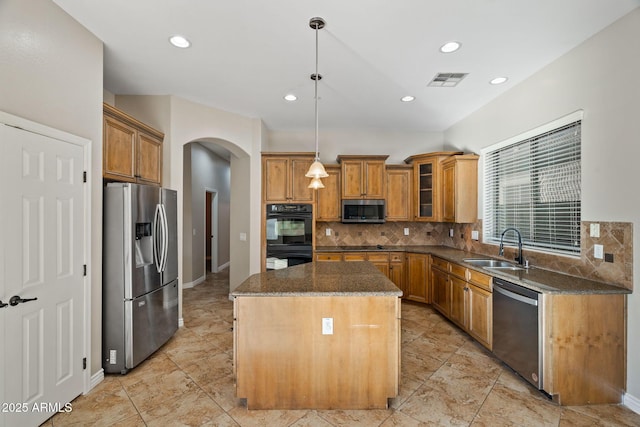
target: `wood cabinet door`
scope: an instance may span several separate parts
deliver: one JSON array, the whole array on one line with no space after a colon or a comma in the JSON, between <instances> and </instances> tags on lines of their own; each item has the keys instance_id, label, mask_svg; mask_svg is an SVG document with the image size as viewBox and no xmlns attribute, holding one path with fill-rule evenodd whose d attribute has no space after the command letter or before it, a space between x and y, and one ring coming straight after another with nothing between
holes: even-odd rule
<instances>
[{"instance_id":1,"label":"wood cabinet door","mask_svg":"<svg viewBox=\"0 0 640 427\"><path fill-rule=\"evenodd\" d=\"M386 277L389 277L389 263L387 262L371 262L374 266L380 270Z\"/></svg>"},{"instance_id":2,"label":"wood cabinet door","mask_svg":"<svg viewBox=\"0 0 640 427\"><path fill-rule=\"evenodd\" d=\"M389 262L389 272L388 277L397 287L401 289L403 293L403 297L406 297L406 292L404 268L404 262Z\"/></svg>"},{"instance_id":3,"label":"wood cabinet door","mask_svg":"<svg viewBox=\"0 0 640 427\"><path fill-rule=\"evenodd\" d=\"M438 180L437 171L438 171L437 164L435 160L417 162L414 167L415 197L415 219L419 221L434 221L437 219L439 206L438 204L436 184Z\"/></svg>"},{"instance_id":4,"label":"wood cabinet door","mask_svg":"<svg viewBox=\"0 0 640 427\"><path fill-rule=\"evenodd\" d=\"M428 267L428 255L410 253L406 255L406 263L407 267L406 274L406 284L408 293L407 298L416 301L428 303L430 302Z\"/></svg>"},{"instance_id":5,"label":"wood cabinet door","mask_svg":"<svg viewBox=\"0 0 640 427\"><path fill-rule=\"evenodd\" d=\"M492 293L478 287L472 284L468 284L467 289L468 306L467 327L468 333L490 350L492 350Z\"/></svg>"},{"instance_id":6,"label":"wood cabinet door","mask_svg":"<svg viewBox=\"0 0 640 427\"><path fill-rule=\"evenodd\" d=\"M137 133L136 129L114 118L108 116L104 116L103 123L104 144L103 153L103 175L107 178L115 179L120 181L135 182L136 167L135 164L136 159L135 156Z\"/></svg>"},{"instance_id":7,"label":"wood cabinet door","mask_svg":"<svg viewBox=\"0 0 640 427\"><path fill-rule=\"evenodd\" d=\"M146 184L161 185L162 177L162 141L152 136L142 132L138 132L137 147L136 177L140 183Z\"/></svg>"},{"instance_id":8,"label":"wood cabinet door","mask_svg":"<svg viewBox=\"0 0 640 427\"><path fill-rule=\"evenodd\" d=\"M449 318L455 323L459 325L461 328L466 329L466 292L467 284L465 281L453 276L449 276L449 278L451 289L451 306Z\"/></svg>"},{"instance_id":9,"label":"wood cabinet door","mask_svg":"<svg viewBox=\"0 0 640 427\"><path fill-rule=\"evenodd\" d=\"M343 160L341 165L342 171L342 199L358 199L363 198L364 194L363 181L363 162L359 161Z\"/></svg>"},{"instance_id":10,"label":"wood cabinet door","mask_svg":"<svg viewBox=\"0 0 640 427\"><path fill-rule=\"evenodd\" d=\"M442 198L443 202L442 209L442 219L446 222L455 222L456 218L455 205L456 207L456 192L455 167L455 163L449 163L442 169Z\"/></svg>"},{"instance_id":11,"label":"wood cabinet door","mask_svg":"<svg viewBox=\"0 0 640 427\"><path fill-rule=\"evenodd\" d=\"M307 187L312 179L305 176L305 175L313 161L311 158L298 158L292 157L290 160L290 166L288 180L290 181L291 189L291 200L296 203L309 203L314 201L314 190Z\"/></svg>"},{"instance_id":12,"label":"wood cabinet door","mask_svg":"<svg viewBox=\"0 0 640 427\"><path fill-rule=\"evenodd\" d=\"M339 166L326 166L325 168L329 176L322 179L325 188L319 189L316 196L317 204L317 211L316 221L340 221L341 217L340 178L341 175Z\"/></svg>"},{"instance_id":13,"label":"wood cabinet door","mask_svg":"<svg viewBox=\"0 0 640 427\"><path fill-rule=\"evenodd\" d=\"M365 161L363 165L364 173L363 177L364 197L368 199L384 199L386 195L385 190L386 186L385 173L385 162L383 161L371 160L373 161Z\"/></svg>"},{"instance_id":14,"label":"wood cabinet door","mask_svg":"<svg viewBox=\"0 0 640 427\"><path fill-rule=\"evenodd\" d=\"M267 203L282 202L287 202L290 198L290 192L288 188L288 177L289 159L284 157L275 157L271 158L263 158L263 178L264 200Z\"/></svg>"},{"instance_id":15,"label":"wood cabinet door","mask_svg":"<svg viewBox=\"0 0 640 427\"><path fill-rule=\"evenodd\" d=\"M431 268L432 305L444 315L448 317L450 316L451 306L451 286L450 286L448 273L436 268Z\"/></svg>"},{"instance_id":16,"label":"wood cabinet door","mask_svg":"<svg viewBox=\"0 0 640 427\"><path fill-rule=\"evenodd\" d=\"M395 169L389 166L386 171L386 217L387 221L410 221L412 218L412 205L411 201L413 196L412 191L413 178L412 180L413 170L410 168Z\"/></svg>"}]
</instances>

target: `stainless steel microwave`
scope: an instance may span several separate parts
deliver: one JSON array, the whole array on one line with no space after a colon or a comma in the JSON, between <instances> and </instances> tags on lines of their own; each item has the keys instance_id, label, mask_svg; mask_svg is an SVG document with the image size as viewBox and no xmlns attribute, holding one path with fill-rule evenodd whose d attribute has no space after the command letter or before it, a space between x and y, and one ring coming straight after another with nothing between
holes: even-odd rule
<instances>
[{"instance_id":1,"label":"stainless steel microwave","mask_svg":"<svg viewBox=\"0 0 640 427\"><path fill-rule=\"evenodd\" d=\"M385 223L386 208L384 199L359 200L343 199L342 202L342 223Z\"/></svg>"}]
</instances>

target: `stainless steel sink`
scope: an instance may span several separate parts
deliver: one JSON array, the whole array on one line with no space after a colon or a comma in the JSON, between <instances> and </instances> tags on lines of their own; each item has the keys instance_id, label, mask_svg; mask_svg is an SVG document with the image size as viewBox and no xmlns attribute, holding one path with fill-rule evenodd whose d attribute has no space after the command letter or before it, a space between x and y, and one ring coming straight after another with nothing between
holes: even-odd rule
<instances>
[{"instance_id":1,"label":"stainless steel sink","mask_svg":"<svg viewBox=\"0 0 640 427\"><path fill-rule=\"evenodd\" d=\"M463 259L463 261L473 265L487 269L517 270L523 270L524 268L509 262L500 260L490 259L470 258L466 258L468 259Z\"/></svg>"}]
</instances>

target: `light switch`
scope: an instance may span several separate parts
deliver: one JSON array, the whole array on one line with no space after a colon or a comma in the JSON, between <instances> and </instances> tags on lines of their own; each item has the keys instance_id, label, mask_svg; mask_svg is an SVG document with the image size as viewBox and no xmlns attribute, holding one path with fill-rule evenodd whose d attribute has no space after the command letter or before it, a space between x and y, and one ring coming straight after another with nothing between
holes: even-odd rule
<instances>
[{"instance_id":1,"label":"light switch","mask_svg":"<svg viewBox=\"0 0 640 427\"><path fill-rule=\"evenodd\" d=\"M591 223L590 226L590 237L600 238L600 224L598 223Z\"/></svg>"},{"instance_id":2,"label":"light switch","mask_svg":"<svg viewBox=\"0 0 640 427\"><path fill-rule=\"evenodd\" d=\"M450 229L449 232L449 237L453 237L454 235L454 229Z\"/></svg>"},{"instance_id":3,"label":"light switch","mask_svg":"<svg viewBox=\"0 0 640 427\"><path fill-rule=\"evenodd\" d=\"M603 259L604 256L603 245L596 244L595 246L594 244L594 258L599 259Z\"/></svg>"},{"instance_id":4,"label":"light switch","mask_svg":"<svg viewBox=\"0 0 640 427\"><path fill-rule=\"evenodd\" d=\"M322 334L325 335L333 335L333 318L322 318Z\"/></svg>"},{"instance_id":5,"label":"light switch","mask_svg":"<svg viewBox=\"0 0 640 427\"><path fill-rule=\"evenodd\" d=\"M476 230L472 230L471 234L472 240L479 240L479 232Z\"/></svg>"},{"instance_id":6,"label":"light switch","mask_svg":"<svg viewBox=\"0 0 640 427\"><path fill-rule=\"evenodd\" d=\"M327 236L331 236L331 233L332 229L328 228L325 231L325 235Z\"/></svg>"},{"instance_id":7,"label":"light switch","mask_svg":"<svg viewBox=\"0 0 640 427\"><path fill-rule=\"evenodd\" d=\"M240 233L239 237L240 241L246 241L247 239L247 234L245 233Z\"/></svg>"},{"instance_id":8,"label":"light switch","mask_svg":"<svg viewBox=\"0 0 640 427\"><path fill-rule=\"evenodd\" d=\"M404 228L404 235L407 236L409 235L409 228Z\"/></svg>"}]
</instances>

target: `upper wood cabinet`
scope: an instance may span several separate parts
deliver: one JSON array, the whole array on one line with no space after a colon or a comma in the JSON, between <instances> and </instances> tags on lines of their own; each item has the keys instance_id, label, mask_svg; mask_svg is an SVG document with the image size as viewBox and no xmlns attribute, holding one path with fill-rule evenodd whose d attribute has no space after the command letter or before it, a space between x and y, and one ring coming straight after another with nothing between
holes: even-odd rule
<instances>
[{"instance_id":1,"label":"upper wood cabinet","mask_svg":"<svg viewBox=\"0 0 640 427\"><path fill-rule=\"evenodd\" d=\"M314 153L262 153L262 178L263 200L266 203L312 203L314 200L314 190L308 187L310 180L305 175L314 159Z\"/></svg>"},{"instance_id":2,"label":"upper wood cabinet","mask_svg":"<svg viewBox=\"0 0 640 427\"><path fill-rule=\"evenodd\" d=\"M162 142L165 135L110 105L103 104L103 177L112 180L155 185L161 185L162 177Z\"/></svg>"},{"instance_id":3,"label":"upper wood cabinet","mask_svg":"<svg viewBox=\"0 0 640 427\"><path fill-rule=\"evenodd\" d=\"M442 221L442 194L443 180L441 162L451 156L464 154L461 152L435 152L426 154L416 155L405 159L405 162L413 165L414 171L414 220L419 221Z\"/></svg>"},{"instance_id":4,"label":"upper wood cabinet","mask_svg":"<svg viewBox=\"0 0 640 427\"><path fill-rule=\"evenodd\" d=\"M442 221L446 222L463 223L474 223L477 219L477 165L479 156L474 154L452 156L442 162L443 186L443 198Z\"/></svg>"},{"instance_id":5,"label":"upper wood cabinet","mask_svg":"<svg viewBox=\"0 0 640 427\"><path fill-rule=\"evenodd\" d=\"M339 155L337 159L341 166L341 176L342 186L341 199L384 199L386 195L385 164L388 155L376 156Z\"/></svg>"},{"instance_id":6,"label":"upper wood cabinet","mask_svg":"<svg viewBox=\"0 0 640 427\"><path fill-rule=\"evenodd\" d=\"M412 193L413 183L413 168L409 165L386 165L386 221L409 221L413 219L412 205L413 191Z\"/></svg>"},{"instance_id":7,"label":"upper wood cabinet","mask_svg":"<svg viewBox=\"0 0 640 427\"><path fill-rule=\"evenodd\" d=\"M341 189L341 167L338 165L325 165L325 169L329 176L321 179L325 188L318 189L316 196L317 209L316 210L316 221L331 221L338 222L341 218L341 199L340 195Z\"/></svg>"}]
</instances>

